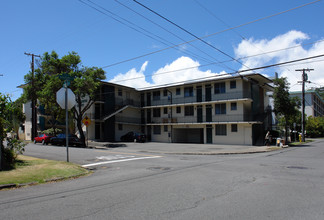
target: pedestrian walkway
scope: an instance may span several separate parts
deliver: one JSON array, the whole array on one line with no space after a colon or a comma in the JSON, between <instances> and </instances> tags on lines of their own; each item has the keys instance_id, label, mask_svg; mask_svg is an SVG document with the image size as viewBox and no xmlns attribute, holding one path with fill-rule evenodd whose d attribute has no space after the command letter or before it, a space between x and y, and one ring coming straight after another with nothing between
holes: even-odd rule
<instances>
[{"instance_id":1,"label":"pedestrian walkway","mask_svg":"<svg viewBox=\"0 0 324 220\"><path fill-rule=\"evenodd\" d=\"M246 154L267 152L282 149L281 147L271 146L260 146L238 145L200 144L165 143L155 142L138 143L130 142L119 142L115 143L109 142L101 142L89 141L89 148L104 149L109 149L118 148L118 151L128 151L143 153L173 154L194 155L215 155L238 154Z\"/></svg>"}]
</instances>

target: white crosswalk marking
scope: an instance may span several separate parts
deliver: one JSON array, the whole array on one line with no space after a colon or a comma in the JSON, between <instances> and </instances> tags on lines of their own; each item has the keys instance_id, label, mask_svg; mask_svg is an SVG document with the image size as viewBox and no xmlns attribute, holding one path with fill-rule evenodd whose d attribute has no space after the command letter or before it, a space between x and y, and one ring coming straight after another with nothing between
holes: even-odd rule
<instances>
[{"instance_id":1,"label":"white crosswalk marking","mask_svg":"<svg viewBox=\"0 0 324 220\"><path fill-rule=\"evenodd\" d=\"M118 160L114 160L99 162L90 164L82 165L82 167L88 167L100 165L107 164L122 162L130 161L139 160L148 159L159 158L162 156L151 156L147 157L144 157L130 158Z\"/></svg>"},{"instance_id":2,"label":"white crosswalk marking","mask_svg":"<svg viewBox=\"0 0 324 220\"><path fill-rule=\"evenodd\" d=\"M101 160L109 160L122 159L129 158L133 158L136 156L133 156L129 155L131 156L123 155L111 155L107 156L102 156L96 157L96 159Z\"/></svg>"}]
</instances>

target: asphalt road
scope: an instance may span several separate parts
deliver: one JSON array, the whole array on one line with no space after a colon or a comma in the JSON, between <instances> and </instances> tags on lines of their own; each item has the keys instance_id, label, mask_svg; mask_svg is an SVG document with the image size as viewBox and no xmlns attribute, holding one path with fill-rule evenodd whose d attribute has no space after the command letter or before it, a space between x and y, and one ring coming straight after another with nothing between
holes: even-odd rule
<instances>
[{"instance_id":1,"label":"asphalt road","mask_svg":"<svg viewBox=\"0 0 324 220\"><path fill-rule=\"evenodd\" d=\"M148 155L144 153L118 152L118 148L110 150L83 149L71 148L71 161L84 165L90 165L94 172L91 176L55 183L45 184L12 190L0 191L0 219L147 219L151 220L158 219L209 219L286 219L324 219L324 144L324 140L319 140L311 144L267 153L236 155L202 155L198 156L190 155L168 155L164 154ZM65 148L37 145L38 150L33 146L25 154L51 159L65 157Z\"/></svg>"}]
</instances>

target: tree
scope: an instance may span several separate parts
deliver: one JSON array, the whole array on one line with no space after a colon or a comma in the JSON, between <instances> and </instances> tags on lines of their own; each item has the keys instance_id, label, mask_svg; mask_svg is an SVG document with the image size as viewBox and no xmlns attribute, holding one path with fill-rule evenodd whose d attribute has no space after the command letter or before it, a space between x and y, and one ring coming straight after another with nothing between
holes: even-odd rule
<instances>
[{"instance_id":1,"label":"tree","mask_svg":"<svg viewBox=\"0 0 324 220\"><path fill-rule=\"evenodd\" d=\"M301 105L300 101L298 97L293 97L293 98L289 96L289 83L288 83L286 78L282 77L274 80L274 85L275 85L273 97L274 99L274 111L277 116L282 117L283 117L285 129L285 133L286 141L287 143L288 132L290 126L291 128L292 124L293 120L291 120L295 117L298 117L299 113L298 109Z\"/></svg>"},{"instance_id":2,"label":"tree","mask_svg":"<svg viewBox=\"0 0 324 220\"><path fill-rule=\"evenodd\" d=\"M313 137L323 137L324 135L324 117L315 117L309 116L306 123L306 131L308 136Z\"/></svg>"},{"instance_id":3,"label":"tree","mask_svg":"<svg viewBox=\"0 0 324 220\"><path fill-rule=\"evenodd\" d=\"M23 117L23 115L20 115L20 111L19 106L12 102L8 95L4 95L0 93L0 171L4 168L12 168L14 165L16 159L17 153L22 153L24 150L24 143L14 138L7 139L7 148L4 147L3 142L7 136L7 132L11 132L14 126L12 122L14 117L15 118Z\"/></svg>"},{"instance_id":4,"label":"tree","mask_svg":"<svg viewBox=\"0 0 324 220\"><path fill-rule=\"evenodd\" d=\"M94 102L95 94L100 85L100 81L105 79L105 73L101 68L93 67L86 67L82 66L80 56L75 52L71 52L60 59L57 53L54 51L50 54L46 52L40 59L39 66L35 71L35 77L39 82L34 86L38 86L36 94L41 105L44 105L47 113L51 115L52 119L51 121L53 130L56 131L56 122L59 120L64 118L64 111L60 108L56 102L56 93L63 85L63 81L59 79L59 75L64 73L74 78L69 87L75 94L77 105L70 111L76 121L77 126L80 136L81 141L85 144L85 137L82 128L82 120L86 111L91 107ZM30 84L32 78L28 77L25 77L27 84ZM26 92L27 94L31 93L32 88L28 87ZM83 103L81 102L87 98L87 102Z\"/></svg>"}]
</instances>

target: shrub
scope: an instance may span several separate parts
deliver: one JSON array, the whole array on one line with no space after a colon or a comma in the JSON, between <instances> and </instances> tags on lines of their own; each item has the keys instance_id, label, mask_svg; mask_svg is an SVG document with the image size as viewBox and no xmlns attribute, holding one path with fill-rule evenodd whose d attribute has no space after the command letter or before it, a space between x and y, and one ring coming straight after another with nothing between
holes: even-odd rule
<instances>
[{"instance_id":1,"label":"shrub","mask_svg":"<svg viewBox=\"0 0 324 220\"><path fill-rule=\"evenodd\" d=\"M5 169L11 169L15 167L15 165L18 154L22 154L25 150L24 148L26 144L20 140L19 140L15 138L7 138L7 147L3 147L2 151L2 156L3 156L1 161L2 163L2 168Z\"/></svg>"}]
</instances>

